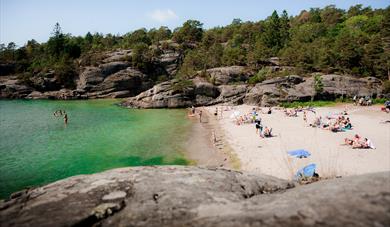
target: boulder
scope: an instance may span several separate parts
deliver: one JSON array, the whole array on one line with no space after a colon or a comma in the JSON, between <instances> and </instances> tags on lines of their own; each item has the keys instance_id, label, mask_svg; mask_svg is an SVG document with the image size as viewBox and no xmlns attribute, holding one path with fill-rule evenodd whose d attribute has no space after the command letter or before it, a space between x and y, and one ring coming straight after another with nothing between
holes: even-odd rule
<instances>
[{"instance_id":1,"label":"boulder","mask_svg":"<svg viewBox=\"0 0 390 227\"><path fill-rule=\"evenodd\" d=\"M43 74L40 74L32 76L30 79L31 86L32 86L38 91L44 92L47 91L53 91L61 89L62 85L61 84L55 76L53 71Z\"/></svg>"},{"instance_id":2,"label":"boulder","mask_svg":"<svg viewBox=\"0 0 390 227\"><path fill-rule=\"evenodd\" d=\"M111 93L121 91L127 91L127 93L121 93L122 95L127 94L129 95L127 97L136 95L152 86L152 81L150 81L146 75L139 71L130 67L125 69L111 75L107 77L99 84L90 89L91 92Z\"/></svg>"},{"instance_id":3,"label":"boulder","mask_svg":"<svg viewBox=\"0 0 390 227\"><path fill-rule=\"evenodd\" d=\"M184 166L152 166L116 169L96 174L75 176L33 189L29 189L12 194L10 199L0 202L0 222L4 227L11 226L206 226L349 226L387 226L390 221L390 172L376 173L322 181L302 186L295 186L291 182L264 175L256 175L224 169L207 168Z\"/></svg>"},{"instance_id":4,"label":"boulder","mask_svg":"<svg viewBox=\"0 0 390 227\"><path fill-rule=\"evenodd\" d=\"M0 98L3 99L7 99L24 98L31 93L34 89L31 87L24 84L15 76L3 76L1 77L0 78Z\"/></svg>"},{"instance_id":5,"label":"boulder","mask_svg":"<svg viewBox=\"0 0 390 227\"><path fill-rule=\"evenodd\" d=\"M100 83L104 80L105 77L99 68L95 67L85 67L83 71L79 74L79 79L77 83L77 89L89 90L96 85Z\"/></svg>"},{"instance_id":6,"label":"boulder","mask_svg":"<svg viewBox=\"0 0 390 227\"><path fill-rule=\"evenodd\" d=\"M187 107L195 104L194 86L191 86L183 88L178 87L179 85L177 80L172 80L170 81L164 82L156 85L150 89L139 94L139 95L129 98L121 104L124 106L135 108L176 108Z\"/></svg>"},{"instance_id":7,"label":"boulder","mask_svg":"<svg viewBox=\"0 0 390 227\"><path fill-rule=\"evenodd\" d=\"M225 67L222 67L214 68L206 70L206 72L210 75L211 79L212 80L213 80L215 85L224 85L235 82L243 82L248 80L251 73L247 72L245 67L243 66L229 66Z\"/></svg>"},{"instance_id":8,"label":"boulder","mask_svg":"<svg viewBox=\"0 0 390 227\"><path fill-rule=\"evenodd\" d=\"M50 98L46 95L38 91L35 91L31 92L28 96L27 94L26 99L46 99Z\"/></svg>"}]
</instances>

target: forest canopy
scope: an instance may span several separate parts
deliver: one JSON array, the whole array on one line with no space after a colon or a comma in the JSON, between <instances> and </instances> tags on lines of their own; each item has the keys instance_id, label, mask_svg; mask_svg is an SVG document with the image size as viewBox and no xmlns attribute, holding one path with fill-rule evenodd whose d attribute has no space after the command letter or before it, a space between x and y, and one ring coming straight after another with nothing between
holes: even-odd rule
<instances>
[{"instance_id":1,"label":"forest canopy","mask_svg":"<svg viewBox=\"0 0 390 227\"><path fill-rule=\"evenodd\" d=\"M242 65L252 68L258 71L264 62L271 57L279 57L283 65L291 66L302 72L318 72L347 74L361 77L373 76L383 80L389 78L390 58L390 7L383 9L374 9L360 5L352 6L348 10L339 9L332 5L321 8L313 8L301 11L298 16L290 16L287 11L279 12L274 11L267 19L254 22L235 19L228 26L204 29L202 22L195 20L188 20L181 26L172 31L166 27L148 30L143 28L121 35L104 34L97 33L93 34L89 32L84 36L74 36L64 33L58 23L54 26L52 34L48 41L42 44L34 40L28 41L24 46L18 47L14 43L0 44L0 64L12 64L16 66L13 73L28 73L32 75L39 72L55 69L62 70L66 73L74 73L78 66L76 59L92 53L118 49L133 49L134 56L130 59L135 67L147 70L148 64L158 52L150 46L159 46L163 40L171 40L178 44L178 49L183 55L181 67L178 73L183 76L189 75L193 72L219 66Z\"/></svg>"}]
</instances>

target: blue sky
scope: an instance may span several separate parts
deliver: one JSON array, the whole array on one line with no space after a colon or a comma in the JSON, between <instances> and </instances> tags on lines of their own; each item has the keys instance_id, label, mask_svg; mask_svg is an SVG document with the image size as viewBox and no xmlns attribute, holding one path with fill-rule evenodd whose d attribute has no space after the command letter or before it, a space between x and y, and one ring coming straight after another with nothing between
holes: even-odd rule
<instances>
[{"instance_id":1,"label":"blue sky","mask_svg":"<svg viewBox=\"0 0 390 227\"><path fill-rule=\"evenodd\" d=\"M40 42L46 42L55 24L59 22L64 32L74 35L85 35L88 31L104 33L123 34L142 27L149 28L165 25L172 29L179 26L188 19L196 19L204 23L204 28L227 25L235 18L240 18L244 21L257 21L265 18L271 14L273 10L281 11L285 8L290 15L297 15L301 10L313 7L323 7L334 3L339 8L347 9L352 5L361 4L375 8L385 8L390 5L388 0L299 0L274 0L270 1L254 0L140 0L55 0L0 0L0 43L14 42L19 46L25 44L27 40L34 39Z\"/></svg>"}]
</instances>

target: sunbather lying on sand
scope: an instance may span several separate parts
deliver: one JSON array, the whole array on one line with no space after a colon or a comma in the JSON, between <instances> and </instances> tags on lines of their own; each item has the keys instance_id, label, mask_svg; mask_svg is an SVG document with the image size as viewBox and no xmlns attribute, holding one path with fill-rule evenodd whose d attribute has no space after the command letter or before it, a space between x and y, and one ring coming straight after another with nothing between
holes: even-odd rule
<instances>
[{"instance_id":1,"label":"sunbather lying on sand","mask_svg":"<svg viewBox=\"0 0 390 227\"><path fill-rule=\"evenodd\" d=\"M372 141L367 138L365 138L364 141L352 146L353 149L359 149L357 148L366 149L375 149L375 147L372 142Z\"/></svg>"},{"instance_id":2,"label":"sunbather lying on sand","mask_svg":"<svg viewBox=\"0 0 390 227\"><path fill-rule=\"evenodd\" d=\"M356 133L353 139L345 138L344 140L346 145L351 145L352 147L355 143L356 145L360 143L360 141L361 137L357 134Z\"/></svg>"}]
</instances>

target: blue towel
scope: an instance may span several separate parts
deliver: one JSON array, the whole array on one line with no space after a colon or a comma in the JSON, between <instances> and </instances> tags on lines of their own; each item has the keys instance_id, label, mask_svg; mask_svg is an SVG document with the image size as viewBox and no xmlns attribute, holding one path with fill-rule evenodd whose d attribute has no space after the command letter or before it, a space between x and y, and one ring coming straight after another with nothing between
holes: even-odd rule
<instances>
[{"instance_id":1,"label":"blue towel","mask_svg":"<svg viewBox=\"0 0 390 227\"><path fill-rule=\"evenodd\" d=\"M288 151L288 154L297 158L306 158L311 155L310 152L307 151L303 149L300 149L296 150Z\"/></svg>"},{"instance_id":2,"label":"blue towel","mask_svg":"<svg viewBox=\"0 0 390 227\"><path fill-rule=\"evenodd\" d=\"M314 164L310 164L306 166L299 170L298 171L296 175L296 176L298 179L302 177L313 177L314 173L315 173L316 165L316 164L312 163Z\"/></svg>"}]
</instances>

